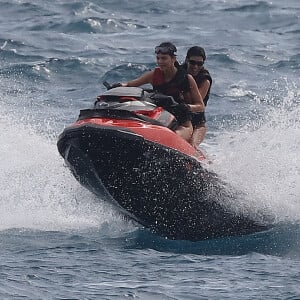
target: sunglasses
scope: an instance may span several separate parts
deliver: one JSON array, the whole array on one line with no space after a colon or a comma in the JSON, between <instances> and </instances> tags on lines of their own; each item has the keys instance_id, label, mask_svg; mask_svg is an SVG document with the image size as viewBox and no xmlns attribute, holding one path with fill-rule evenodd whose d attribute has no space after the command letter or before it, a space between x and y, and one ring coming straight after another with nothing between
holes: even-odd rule
<instances>
[{"instance_id":1,"label":"sunglasses","mask_svg":"<svg viewBox=\"0 0 300 300\"><path fill-rule=\"evenodd\" d=\"M162 54L176 55L174 54L177 50L176 49L169 47L164 47L159 46L155 47L155 54L161 53Z\"/></svg>"},{"instance_id":2,"label":"sunglasses","mask_svg":"<svg viewBox=\"0 0 300 300\"><path fill-rule=\"evenodd\" d=\"M199 66L199 67L204 65L204 61L198 61L192 60L188 60L188 61L191 65L195 65Z\"/></svg>"}]
</instances>

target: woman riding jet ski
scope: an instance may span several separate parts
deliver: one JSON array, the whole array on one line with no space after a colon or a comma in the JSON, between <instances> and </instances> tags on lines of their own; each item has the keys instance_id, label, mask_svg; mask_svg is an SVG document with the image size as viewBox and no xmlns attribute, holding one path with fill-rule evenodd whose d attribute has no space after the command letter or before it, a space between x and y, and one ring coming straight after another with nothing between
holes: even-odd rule
<instances>
[{"instance_id":1,"label":"woman riding jet ski","mask_svg":"<svg viewBox=\"0 0 300 300\"><path fill-rule=\"evenodd\" d=\"M188 74L186 70L181 67L177 61L176 56L177 49L171 42L164 42L155 48L156 60L158 67L145 73L139 77L126 83L121 84L121 86L134 87L141 86L148 83L152 85L154 91L165 95L172 96L179 105L175 107L172 111L179 123L179 125L175 132L184 139L192 143L193 126L191 120L191 112L197 112L201 117L203 122L205 122L204 110L205 106L197 85L192 75Z\"/></svg>"},{"instance_id":2,"label":"woman riding jet ski","mask_svg":"<svg viewBox=\"0 0 300 300\"><path fill-rule=\"evenodd\" d=\"M216 175L204 168L204 155L193 147L189 143L174 132L178 125L175 117L170 112L178 103L174 102L172 98L147 92L137 87L119 87L110 89L99 96L93 109L81 110L78 120L73 124L65 128L59 137L57 144L59 152L77 180L84 186L102 199L111 202L124 214L155 233L171 239L182 239L194 241L225 236L247 234L267 229L270 225L270 219L262 214L253 216L248 210L237 204L241 195L227 187Z\"/></svg>"}]
</instances>

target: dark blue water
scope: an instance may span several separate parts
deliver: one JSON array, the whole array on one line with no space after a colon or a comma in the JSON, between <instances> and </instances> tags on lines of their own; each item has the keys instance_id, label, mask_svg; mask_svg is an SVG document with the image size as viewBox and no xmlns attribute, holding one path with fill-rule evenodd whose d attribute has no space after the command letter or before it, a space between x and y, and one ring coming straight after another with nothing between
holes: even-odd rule
<instances>
[{"instance_id":1,"label":"dark blue water","mask_svg":"<svg viewBox=\"0 0 300 300\"><path fill-rule=\"evenodd\" d=\"M300 92L300 4L299 0L275 1L194 1L115 1L82 1L0 0L0 255L0 299L275 299L300 299ZM103 80L114 82L130 79L155 66L154 46L169 39L178 46L178 59L183 62L187 48L195 44L205 47L207 54L206 66L210 71L214 81L211 97L207 108L208 132L202 148L214 163L210 167L233 186L237 186L245 192L244 202L238 204L254 214L262 210L271 210L279 224L269 231L246 236L198 242L170 241L152 234L123 218L113 208L84 189L74 179L58 154L56 144L58 134L78 116L79 109L90 107L98 94L104 91Z\"/></svg>"}]
</instances>

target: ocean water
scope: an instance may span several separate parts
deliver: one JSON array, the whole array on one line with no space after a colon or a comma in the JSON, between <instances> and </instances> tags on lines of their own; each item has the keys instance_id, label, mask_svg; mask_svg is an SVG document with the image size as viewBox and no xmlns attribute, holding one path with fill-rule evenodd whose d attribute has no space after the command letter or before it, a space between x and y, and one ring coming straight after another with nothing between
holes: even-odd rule
<instances>
[{"instance_id":1,"label":"ocean water","mask_svg":"<svg viewBox=\"0 0 300 300\"><path fill-rule=\"evenodd\" d=\"M82 1L0 0L0 279L0 299L300 299L300 40L300 2L296 0L279 1L219 0L156 1L150 0L133 1L99 0ZM201 147L213 162L210 167L224 179L245 192L245 205L254 211L267 208L276 216L277 225L269 231L250 235L197 242L168 240L150 233L124 218L109 205L80 186L70 173L57 151L56 142L60 132L77 118L80 109L91 107L97 95L104 91L103 81L115 82L129 80L155 66L154 46L169 40L177 45L179 62L184 60L186 50L193 45L202 45L207 51L206 65L213 78L212 94L206 110L208 133Z\"/></svg>"}]
</instances>

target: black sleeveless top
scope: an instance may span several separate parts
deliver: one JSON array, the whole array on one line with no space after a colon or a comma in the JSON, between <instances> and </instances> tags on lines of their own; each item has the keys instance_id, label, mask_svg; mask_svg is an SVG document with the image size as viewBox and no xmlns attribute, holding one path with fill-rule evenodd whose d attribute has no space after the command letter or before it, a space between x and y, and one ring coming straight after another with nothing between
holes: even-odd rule
<instances>
[{"instance_id":1,"label":"black sleeveless top","mask_svg":"<svg viewBox=\"0 0 300 300\"><path fill-rule=\"evenodd\" d=\"M201 69L197 75L192 77L194 78L196 82L198 87L200 87L205 80L209 80L210 84L208 91L203 101L206 107L210 94L210 93L212 82L212 78L208 70L204 69ZM187 65L185 64L182 65L182 66L185 70L187 69Z\"/></svg>"},{"instance_id":2,"label":"black sleeveless top","mask_svg":"<svg viewBox=\"0 0 300 300\"><path fill-rule=\"evenodd\" d=\"M160 93L168 96L172 96L175 101L180 104L178 106L172 107L166 109L173 114L178 121L179 125L184 123L187 121L191 120L191 115L188 106L184 104L183 93L190 90L189 82L186 70L180 67L179 67L176 74L172 80L168 82L165 82L164 75L160 68L155 68L152 80L153 89L156 93Z\"/></svg>"},{"instance_id":3,"label":"black sleeveless top","mask_svg":"<svg viewBox=\"0 0 300 300\"><path fill-rule=\"evenodd\" d=\"M181 103L183 102L182 95L185 91L186 92L190 90L189 82L186 70L180 67L178 69L176 74L172 80L168 82L165 82L163 73L160 68L155 68L152 81L152 85L155 92L161 93L170 96L172 96L176 102Z\"/></svg>"}]
</instances>

